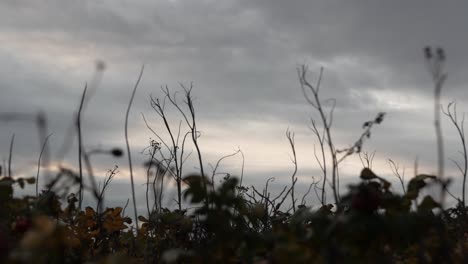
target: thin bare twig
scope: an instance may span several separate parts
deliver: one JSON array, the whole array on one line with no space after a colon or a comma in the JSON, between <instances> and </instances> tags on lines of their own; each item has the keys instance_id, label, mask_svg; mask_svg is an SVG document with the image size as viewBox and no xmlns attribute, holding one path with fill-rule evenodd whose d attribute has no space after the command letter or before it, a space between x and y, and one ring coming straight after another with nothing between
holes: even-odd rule
<instances>
[{"instance_id":1,"label":"thin bare twig","mask_svg":"<svg viewBox=\"0 0 468 264\"><path fill-rule=\"evenodd\" d=\"M317 184L321 182L321 178L320 180L315 180L315 177L312 177L312 181L307 190L304 194L301 200L301 205L305 205L305 199L309 194L313 187L318 200L320 201L323 206L324 204L320 195L318 194L317 190L318 188L321 192L322 191L318 186L317 188ZM322 193L323 195L323 192Z\"/></svg>"},{"instance_id":2,"label":"thin bare twig","mask_svg":"<svg viewBox=\"0 0 468 264\"><path fill-rule=\"evenodd\" d=\"M216 174L217 176L217 171L222 161L230 157L232 157L240 153L240 149L230 154L225 155L223 156L219 159L218 160L214 167L212 165L212 174L211 179L213 186L212 184L213 192L215 189L214 178Z\"/></svg>"},{"instance_id":3,"label":"thin bare twig","mask_svg":"<svg viewBox=\"0 0 468 264\"><path fill-rule=\"evenodd\" d=\"M363 152L359 152L358 155L362 165L367 168L372 169L373 165L373 161L375 157L375 153L377 152L373 151L373 152L369 154L369 152L365 151Z\"/></svg>"},{"instance_id":4,"label":"thin bare twig","mask_svg":"<svg viewBox=\"0 0 468 264\"><path fill-rule=\"evenodd\" d=\"M338 159L338 163L340 163L346 159L349 156L355 153L359 153L361 152L364 141L366 138L370 138L371 134L371 128L376 124L381 124L385 115L385 113L383 112L379 112L375 118L375 119L368 121L364 122L363 127L365 129L361 135L358 139L351 147L339 150L337 150L337 153L345 153L342 157Z\"/></svg>"},{"instance_id":5,"label":"thin bare twig","mask_svg":"<svg viewBox=\"0 0 468 264\"><path fill-rule=\"evenodd\" d=\"M165 110L165 102L167 97L170 101L170 94L167 86L165 91L164 89L165 96L162 102L157 98L155 99L151 97L151 105L155 112L160 116L163 121L165 129L169 135L172 146L170 149L167 145L163 140L163 144L165 144L171 154L174 158L173 160L175 164L175 168L176 172L175 179L177 187L177 195L178 199L177 202L179 210L183 209L182 208L182 200L181 195L182 189L182 176L180 171L181 167L179 167L179 157L178 153L179 147L178 143L181 127L179 122L179 128L177 134L177 140L175 137L166 115ZM160 138L158 134L153 131L153 133Z\"/></svg>"},{"instance_id":6,"label":"thin bare twig","mask_svg":"<svg viewBox=\"0 0 468 264\"><path fill-rule=\"evenodd\" d=\"M286 132L286 136L289 142L292 152L293 156L292 156L291 160L294 165L294 170L291 176L292 185L291 188L291 198L293 210L294 213L295 211L295 184L297 180L296 176L298 169L296 152L295 145L295 138L294 132L290 132L289 127Z\"/></svg>"},{"instance_id":7,"label":"thin bare twig","mask_svg":"<svg viewBox=\"0 0 468 264\"><path fill-rule=\"evenodd\" d=\"M398 164L393 161L392 159L388 159L390 166L391 169L393 173L398 179L399 180L402 187L403 193L406 194L405 183L404 185L405 177L405 171L404 167L402 171L400 174L400 169Z\"/></svg>"},{"instance_id":8,"label":"thin bare twig","mask_svg":"<svg viewBox=\"0 0 468 264\"><path fill-rule=\"evenodd\" d=\"M103 185L99 192L97 199L96 211L99 213L103 213L104 195L106 190L110 183L114 177L118 172L118 167L116 164L112 170L111 168L108 172L108 175L104 178L103 183ZM127 203L128 205L128 200Z\"/></svg>"},{"instance_id":9,"label":"thin bare twig","mask_svg":"<svg viewBox=\"0 0 468 264\"><path fill-rule=\"evenodd\" d=\"M241 173L239 187L243 186L242 185L244 173L245 157L243 151L239 149L240 151L240 153L242 157L242 162Z\"/></svg>"},{"instance_id":10,"label":"thin bare twig","mask_svg":"<svg viewBox=\"0 0 468 264\"><path fill-rule=\"evenodd\" d=\"M82 143L81 122L81 115L86 94L87 86L87 84L86 84L82 95L76 119L76 125L78 136L78 153L79 173L79 179L80 183L79 188L79 209L81 210L82 206L83 196L83 182L82 161Z\"/></svg>"},{"instance_id":11,"label":"thin bare twig","mask_svg":"<svg viewBox=\"0 0 468 264\"><path fill-rule=\"evenodd\" d=\"M88 86L89 90L87 91L87 95L82 105L82 111L84 111L93 96L96 92L102 79L103 73L106 67L104 61L96 61L96 66L94 74ZM61 164L66 154L70 151L75 139L75 132L76 132L75 128L76 124L74 119L68 128L62 143L61 147L58 151L56 156L59 158L59 164ZM45 134L43 131L42 133L44 136ZM39 122L39 115L38 120Z\"/></svg>"},{"instance_id":12,"label":"thin bare twig","mask_svg":"<svg viewBox=\"0 0 468 264\"><path fill-rule=\"evenodd\" d=\"M15 134L13 134L11 138L9 150L8 167L8 177L12 178L12 163L13 149L15 137Z\"/></svg>"},{"instance_id":13,"label":"thin bare twig","mask_svg":"<svg viewBox=\"0 0 468 264\"><path fill-rule=\"evenodd\" d=\"M320 201L322 205L325 205L326 201L326 188L325 188L327 172L326 159L324 144L325 130L326 132L325 127L322 131L322 133L319 133L319 132L314 119L311 119L311 125L312 123L311 129L318 139L321 153L322 155L322 160L320 161L316 152L315 144L314 147L314 156L322 171L323 179L322 185L321 196Z\"/></svg>"},{"instance_id":14,"label":"thin bare twig","mask_svg":"<svg viewBox=\"0 0 468 264\"><path fill-rule=\"evenodd\" d=\"M444 178L444 148L443 139L440 116L441 102L440 104L441 95L441 91L444 83L447 78L447 74L445 73L443 69L445 62L446 57L443 49L439 47L435 49L435 54L433 54L433 49L429 46L424 48L424 53L428 69L431 75L434 87L434 125L436 137L437 144L438 166L438 176L442 181ZM445 183L442 183L441 192L441 204L443 208L446 185Z\"/></svg>"},{"instance_id":15,"label":"thin bare twig","mask_svg":"<svg viewBox=\"0 0 468 264\"><path fill-rule=\"evenodd\" d=\"M465 116L464 112L460 123L458 120L457 110L456 108L457 106L455 102L452 102L447 105L447 110L442 109L442 112L448 117L449 117L452 123L456 128L460 138L462 145L462 152L461 152L463 159L463 169L457 161L453 160L452 161L457 167L460 171L463 177L462 192L462 200L463 206L466 206L465 198L466 194L465 192L466 188L466 182L468 167L468 155L466 145L464 127Z\"/></svg>"},{"instance_id":16,"label":"thin bare twig","mask_svg":"<svg viewBox=\"0 0 468 264\"><path fill-rule=\"evenodd\" d=\"M36 198L38 195L38 190L39 178L41 163L41 159L46 145L48 141L48 140L52 134L49 134L45 139L43 145L38 159L36 179Z\"/></svg>"},{"instance_id":17,"label":"thin bare twig","mask_svg":"<svg viewBox=\"0 0 468 264\"><path fill-rule=\"evenodd\" d=\"M318 111L323 125L326 136L325 142L327 142L331 157L332 163L331 167L332 169L332 189L336 205L340 200L339 193L337 187L337 178L338 164L335 147L332 140L331 133L332 118L334 105L329 112L329 116L326 115L321 103L319 96L319 92L321 84L323 73L323 66L320 70L319 76L317 82L315 86L309 83L306 78L307 72L307 67L304 65L297 69L299 79L300 83L304 96L309 104ZM313 96L313 99L307 94L306 89L310 90ZM323 180L325 183L327 180L327 175L325 170ZM327 164L323 164L324 168ZM324 195L322 192L322 198Z\"/></svg>"},{"instance_id":18,"label":"thin bare twig","mask_svg":"<svg viewBox=\"0 0 468 264\"><path fill-rule=\"evenodd\" d=\"M150 172L153 162L154 157L157 151L160 149L159 144L156 144L152 146L152 149L150 149L150 161L148 165L146 176L147 180L146 185L146 201L148 217L150 217L151 213L149 202L149 184Z\"/></svg>"}]
</instances>

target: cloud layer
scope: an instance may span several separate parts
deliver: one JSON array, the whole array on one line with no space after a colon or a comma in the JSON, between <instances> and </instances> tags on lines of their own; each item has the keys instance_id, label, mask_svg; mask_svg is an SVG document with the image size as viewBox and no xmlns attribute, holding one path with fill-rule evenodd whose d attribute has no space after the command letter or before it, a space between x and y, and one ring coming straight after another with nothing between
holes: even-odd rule
<instances>
[{"instance_id":1,"label":"cloud layer","mask_svg":"<svg viewBox=\"0 0 468 264\"><path fill-rule=\"evenodd\" d=\"M201 147L210 163L240 147L246 154L246 177L252 182L262 182L275 172L291 169L288 145L283 133L289 127L296 132L301 176L308 177L317 167L313 154L315 139L308 127L310 117L317 117L304 99L297 80L296 67L304 63L309 64L311 81L316 77L320 66L326 67L321 96L336 99L334 130L335 141L339 147L347 147L361 134L361 124L382 111L388 112L384 123L375 129L369 142L365 143L365 150L377 152L376 164L383 173L390 173L386 159L391 158L410 168L417 156L421 168L434 173L435 149L432 122L432 85L422 54L424 45L440 45L446 49L448 56L446 68L449 78L443 91L444 105L456 98L461 113L465 110L468 97L466 91L468 64L467 56L468 36L466 32L468 3L457 1L375 1L371 2L323 0L314 1L244 0L100 1L8 0L0 2L0 87L0 112L34 113L41 109L48 115L52 154L57 153L68 132L85 83L98 86L83 115L85 145L89 148L123 146L123 121L126 105L141 64L146 64L146 69L132 109L130 137L136 162L141 164L146 156L138 153L148 144L151 133L142 121L142 112L156 130L161 131L161 123L150 107L149 96L161 97L161 85L177 91L180 82L187 84L193 81L197 116L202 134ZM15 161L19 173L29 173L36 162L39 148L34 122L1 122L0 147L3 159L7 158L11 135L16 134ZM456 133L444 118L447 158L458 158L459 145ZM121 179L128 178L124 161L101 157L96 161L102 171L118 163L121 167ZM350 176L359 172L360 159L352 159L343 166L343 176ZM95 64L97 60L106 62L106 69L101 77L96 75ZM239 159L235 158L226 163L226 167L239 172ZM72 152L66 157L69 164L77 166ZM449 172L458 177L451 164L447 162ZM179 117L175 117L173 125L177 125Z\"/></svg>"}]
</instances>

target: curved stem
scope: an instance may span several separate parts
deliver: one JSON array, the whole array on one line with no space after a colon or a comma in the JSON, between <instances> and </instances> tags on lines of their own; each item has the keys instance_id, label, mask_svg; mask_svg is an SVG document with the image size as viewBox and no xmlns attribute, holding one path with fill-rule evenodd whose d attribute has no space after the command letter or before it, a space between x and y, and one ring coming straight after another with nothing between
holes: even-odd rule
<instances>
[{"instance_id":1,"label":"curved stem","mask_svg":"<svg viewBox=\"0 0 468 264\"><path fill-rule=\"evenodd\" d=\"M136 226L136 230L138 230L138 216L136 204L136 200L134 184L133 169L132 164L130 147L128 137L128 118L131 107L136 91L137 88L140 82L144 69L144 65L142 65L139 76L135 85L132 92L131 96L126 113L125 122L125 137L128 156L129 167L131 183L132 198L133 202L134 210L134 214Z\"/></svg>"}]
</instances>

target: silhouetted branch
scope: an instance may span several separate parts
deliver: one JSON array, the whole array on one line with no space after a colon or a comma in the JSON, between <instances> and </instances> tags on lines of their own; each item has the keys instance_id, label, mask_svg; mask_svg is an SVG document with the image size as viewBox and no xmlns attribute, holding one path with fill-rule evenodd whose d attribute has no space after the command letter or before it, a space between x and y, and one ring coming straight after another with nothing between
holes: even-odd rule
<instances>
[{"instance_id":1,"label":"silhouetted branch","mask_svg":"<svg viewBox=\"0 0 468 264\"><path fill-rule=\"evenodd\" d=\"M442 111L445 115L449 117L452 123L456 128L460 138L462 145L462 152L461 152L463 159L463 168L457 161L453 160L452 161L457 167L460 171L463 177L462 192L462 198L463 206L466 206L465 194L466 186L466 182L468 166L468 155L466 145L464 129L465 114L464 113L460 122L459 123L458 118L456 106L457 106L455 102L450 102L447 107L447 110L442 109Z\"/></svg>"},{"instance_id":2,"label":"silhouetted branch","mask_svg":"<svg viewBox=\"0 0 468 264\"><path fill-rule=\"evenodd\" d=\"M369 152L365 151L363 152L359 152L358 155L362 165L366 168L372 169L373 165L373 161L375 157L375 151L369 154Z\"/></svg>"},{"instance_id":3,"label":"silhouetted branch","mask_svg":"<svg viewBox=\"0 0 468 264\"><path fill-rule=\"evenodd\" d=\"M405 171L404 167L401 173L400 173L399 169L399 165L395 163L392 159L387 160L389 161L390 167L393 173L398 179L399 180L402 187L403 193L406 194L405 183L404 185Z\"/></svg>"},{"instance_id":4,"label":"silhouetted branch","mask_svg":"<svg viewBox=\"0 0 468 264\"><path fill-rule=\"evenodd\" d=\"M371 128L372 128L374 124L381 124L385 115L385 113L382 112L378 113L375 119L370 121L364 122L363 127L365 129L361 135L358 139L351 147L335 151L338 153L345 153L342 157L338 159L338 164L342 162L344 160L349 156L356 153L360 153L361 152L364 141L366 138L370 138L371 134Z\"/></svg>"},{"instance_id":5,"label":"silhouetted branch","mask_svg":"<svg viewBox=\"0 0 468 264\"><path fill-rule=\"evenodd\" d=\"M322 160L320 161L316 151L316 148L314 144L314 156L322 171L323 178L322 187L321 198L319 199L322 205L325 205L326 201L326 188L325 190L326 178L327 173L326 158L324 144L325 132L325 128L322 129L322 133L319 133L319 132L314 119L311 119L311 122L312 126L310 127L317 138L319 142L320 149L322 156Z\"/></svg>"},{"instance_id":6,"label":"silhouetted branch","mask_svg":"<svg viewBox=\"0 0 468 264\"><path fill-rule=\"evenodd\" d=\"M326 138L321 138L327 142L331 157L332 163L332 189L336 205L340 200L337 186L337 182L338 172L337 174L338 166L336 151L332 140L331 133L331 129L334 107L334 103L329 112L329 116L326 115L321 103L319 96L319 92L321 84L323 73L323 68L320 68L319 76L317 82L315 86L308 82L306 76L308 71L306 66L302 65L301 67L297 69L299 79L300 83L304 96L309 104L319 113L320 117L326 136ZM327 177L326 170L323 170L324 174L323 181L327 181ZM307 94L306 89L310 90L313 96L313 99ZM323 164L324 168L327 164ZM324 202L324 198L321 201ZM323 192L325 190L323 187ZM324 197L323 193L322 197Z\"/></svg>"},{"instance_id":7,"label":"silhouetted branch","mask_svg":"<svg viewBox=\"0 0 468 264\"><path fill-rule=\"evenodd\" d=\"M9 150L8 167L8 177L12 178L12 163L13 149L15 137L15 134L13 134L11 138Z\"/></svg>"},{"instance_id":8,"label":"silhouetted branch","mask_svg":"<svg viewBox=\"0 0 468 264\"><path fill-rule=\"evenodd\" d=\"M292 132L288 129L286 132L286 136L289 142L293 155L291 159L291 160L294 165L294 170L291 177L292 184L291 189L291 198L293 210L294 213L295 211L295 199L294 194L295 196L295 191L294 187L297 180L296 176L298 168L297 161L297 159L295 145L294 133Z\"/></svg>"},{"instance_id":9,"label":"silhouetted branch","mask_svg":"<svg viewBox=\"0 0 468 264\"><path fill-rule=\"evenodd\" d=\"M78 136L78 153L79 173L80 184L79 189L79 209L81 210L82 206L83 196L83 182L82 161L82 143L81 122L81 115L85 98L86 94L87 87L87 83L84 88L80 103L78 112L76 118L76 125Z\"/></svg>"},{"instance_id":10,"label":"silhouetted branch","mask_svg":"<svg viewBox=\"0 0 468 264\"><path fill-rule=\"evenodd\" d=\"M241 152L238 150L233 153L222 156L217 162L214 167L210 165L212 168L212 173L211 180L213 185L212 187L214 192L215 188L214 179L215 175L217 175L217 170L219 167L219 166L223 160L236 155Z\"/></svg>"}]
</instances>

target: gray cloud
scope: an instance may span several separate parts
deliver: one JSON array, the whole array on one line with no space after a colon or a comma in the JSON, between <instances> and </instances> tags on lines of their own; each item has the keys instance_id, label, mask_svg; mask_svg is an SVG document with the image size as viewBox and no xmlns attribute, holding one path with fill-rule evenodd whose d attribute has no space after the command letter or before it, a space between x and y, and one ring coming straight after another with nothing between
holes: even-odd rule
<instances>
[{"instance_id":1,"label":"gray cloud","mask_svg":"<svg viewBox=\"0 0 468 264\"><path fill-rule=\"evenodd\" d=\"M365 149L379 151L382 163L387 158L412 162L417 154L422 165L431 170L435 156L432 126L432 85L423 60L422 49L425 45L440 45L447 49L449 78L443 91L444 103L456 98L462 112L467 101L466 84L468 35L465 28L468 21L465 12L468 4L457 1L334 1L280 1L274 0L240 1L100 1L7 1L0 2L0 88L0 112L36 113L40 108L48 114L54 153L59 148L73 119L85 82L92 83L95 60L104 60L107 66L98 89L83 114L85 143L88 148L123 146L123 120L127 102L141 63L147 66L131 114L131 142L135 153L140 152L152 136L142 121L140 113L144 113L155 129L161 131L161 125L149 105L149 95L161 96L160 85L167 85L172 89L178 89L179 81L188 84L193 80L196 107L203 136L200 140L208 162L214 162L219 155L241 146L252 161L248 164L258 170L256 162L283 170L287 158L288 149L283 137L288 126L295 130L308 166L314 166L311 150L315 141L306 125L313 112L303 98L295 71L298 64L310 64L310 81L315 80L320 66L325 67L321 98L336 98L334 133L338 146L347 146L360 135L362 123L374 117L378 111L388 112L384 123L376 128ZM0 150L5 160L11 134L16 133L15 162L33 166L39 149L34 123L11 122L0 127ZM445 132L447 156L459 150L455 132L448 126ZM107 168L118 162L125 169L125 162L102 158L95 162ZM135 163L141 164L145 156L135 154ZM67 157L73 165L75 152ZM175 126L180 117L173 116Z\"/></svg>"}]
</instances>

